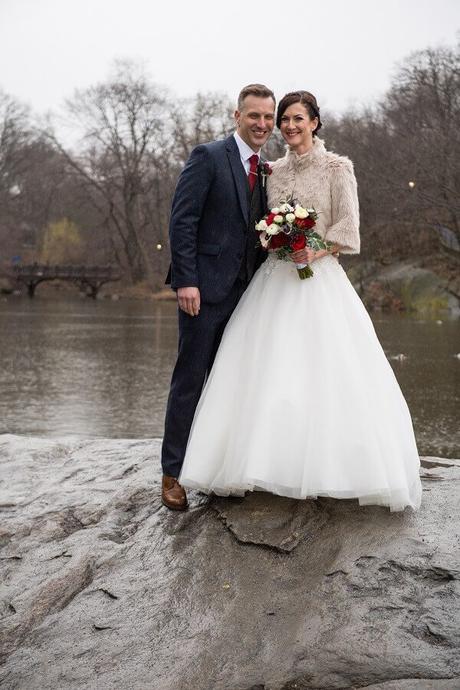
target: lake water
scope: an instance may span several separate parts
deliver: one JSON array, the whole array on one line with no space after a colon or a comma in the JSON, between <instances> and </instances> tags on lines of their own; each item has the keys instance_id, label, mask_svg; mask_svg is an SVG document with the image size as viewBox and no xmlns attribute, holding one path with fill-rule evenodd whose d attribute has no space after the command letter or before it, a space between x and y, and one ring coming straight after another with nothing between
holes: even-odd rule
<instances>
[{"instance_id":1,"label":"lake water","mask_svg":"<svg viewBox=\"0 0 460 690\"><path fill-rule=\"evenodd\" d=\"M0 385L0 433L7 433L53 437L67 436L80 437L141 438L162 436L164 413L177 344L177 318L175 302L95 301L69 297L56 299L37 296L34 300L17 297L4 298L0 303L0 338L1 356ZM374 314L373 319L379 338L392 365L412 413L420 454L460 458L460 433L458 421L460 382L460 323L456 320L437 321L403 316ZM407 358L393 359L402 353Z\"/></svg>"}]
</instances>

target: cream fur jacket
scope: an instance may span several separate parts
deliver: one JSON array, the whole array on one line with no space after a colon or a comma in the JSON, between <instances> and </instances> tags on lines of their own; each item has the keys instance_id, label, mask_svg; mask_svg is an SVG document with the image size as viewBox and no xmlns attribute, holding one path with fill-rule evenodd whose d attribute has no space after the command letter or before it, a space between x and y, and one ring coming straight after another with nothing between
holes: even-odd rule
<instances>
[{"instance_id":1,"label":"cream fur jacket","mask_svg":"<svg viewBox=\"0 0 460 690\"><path fill-rule=\"evenodd\" d=\"M303 155L298 155L289 149L284 157L271 164L273 173L267 178L268 208L277 207L282 200L293 198L305 207L314 207L318 214L318 219L314 229L324 239L339 244L341 253L354 254L360 252L359 219L359 207L356 182L352 162L347 158L326 150L324 142L314 136L312 149Z\"/></svg>"}]
</instances>

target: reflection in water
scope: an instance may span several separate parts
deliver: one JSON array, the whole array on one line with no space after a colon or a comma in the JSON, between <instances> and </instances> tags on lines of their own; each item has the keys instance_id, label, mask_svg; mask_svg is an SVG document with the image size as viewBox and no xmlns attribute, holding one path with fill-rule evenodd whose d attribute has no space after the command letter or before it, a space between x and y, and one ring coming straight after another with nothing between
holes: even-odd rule
<instances>
[{"instance_id":1,"label":"reflection in water","mask_svg":"<svg viewBox=\"0 0 460 690\"><path fill-rule=\"evenodd\" d=\"M148 437L161 435L164 410L176 346L176 310L174 304L113 303L81 301L11 300L0 308L0 339L3 355L3 364L0 376L0 431L27 434L123 437Z\"/></svg>"},{"instance_id":2,"label":"reflection in water","mask_svg":"<svg viewBox=\"0 0 460 690\"><path fill-rule=\"evenodd\" d=\"M0 340L2 356L0 375L0 432L54 436L103 437L153 437L162 435L164 413L172 368L174 364L177 344L176 307L172 302L155 303L90 301L73 299L48 300L39 297L33 301L13 297L0 303ZM410 407L421 455L460 456L460 433L458 429L460 362L455 356L460 350L459 321L423 321L405 317L376 315L374 324Z\"/></svg>"}]
</instances>

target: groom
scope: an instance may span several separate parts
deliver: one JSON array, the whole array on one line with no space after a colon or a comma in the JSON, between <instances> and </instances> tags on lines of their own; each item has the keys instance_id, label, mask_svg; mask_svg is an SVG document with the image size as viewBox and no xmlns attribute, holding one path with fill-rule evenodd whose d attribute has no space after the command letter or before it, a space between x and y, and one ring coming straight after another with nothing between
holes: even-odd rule
<instances>
[{"instance_id":1,"label":"groom","mask_svg":"<svg viewBox=\"0 0 460 690\"><path fill-rule=\"evenodd\" d=\"M272 91L260 84L251 84L240 91L235 113L236 131L229 138L197 146L192 152L179 178L173 200L170 223L171 267L166 281L177 293L179 309L179 348L167 405L162 453L162 503L170 509L183 510L187 508L187 497L184 489L177 480L182 466L189 434L195 411L206 377L210 370L226 324L253 275L265 258L262 249L256 248L257 236L253 226L266 213L266 199L260 164L260 149L267 141L274 127L275 98Z\"/></svg>"}]
</instances>

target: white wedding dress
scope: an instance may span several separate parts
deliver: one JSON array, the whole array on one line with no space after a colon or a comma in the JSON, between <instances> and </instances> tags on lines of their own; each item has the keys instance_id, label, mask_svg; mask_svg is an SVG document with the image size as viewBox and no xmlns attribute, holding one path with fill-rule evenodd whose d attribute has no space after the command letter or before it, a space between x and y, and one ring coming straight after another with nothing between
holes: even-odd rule
<instances>
[{"instance_id":1,"label":"white wedding dress","mask_svg":"<svg viewBox=\"0 0 460 690\"><path fill-rule=\"evenodd\" d=\"M370 317L338 261L330 255L313 262L314 277L300 281L293 262L279 260L271 253L266 262L259 268L228 323L212 369L197 408L179 481L182 485L221 495L243 495L246 490L262 490L299 499L319 497L357 498L360 504L380 504L396 511L409 506L415 509L420 505L421 493L418 455L409 411L394 374L375 333Z\"/></svg>"}]
</instances>

